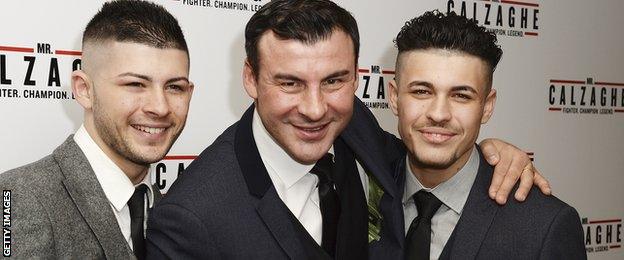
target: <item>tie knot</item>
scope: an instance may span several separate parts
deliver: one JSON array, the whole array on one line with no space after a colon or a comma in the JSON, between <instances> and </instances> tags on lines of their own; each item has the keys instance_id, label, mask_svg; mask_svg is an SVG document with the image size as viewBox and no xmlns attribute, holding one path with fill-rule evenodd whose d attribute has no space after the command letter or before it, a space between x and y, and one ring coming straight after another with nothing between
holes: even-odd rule
<instances>
[{"instance_id":1,"label":"tie knot","mask_svg":"<svg viewBox=\"0 0 624 260\"><path fill-rule=\"evenodd\" d=\"M142 216L144 207L145 196L148 190L148 189L147 185L143 184L139 184L141 185L136 186L133 194L128 202L129 210L130 208L131 215L136 216Z\"/></svg>"},{"instance_id":2,"label":"tie knot","mask_svg":"<svg viewBox=\"0 0 624 260\"><path fill-rule=\"evenodd\" d=\"M418 217L430 220L442 204L442 203L436 196L429 192L423 190L419 190L413 197L418 211Z\"/></svg>"},{"instance_id":3,"label":"tie knot","mask_svg":"<svg viewBox=\"0 0 624 260\"><path fill-rule=\"evenodd\" d=\"M322 158L317 161L313 168L310 172L313 174L317 175L319 178L319 182L322 183L328 183L333 182L332 178L333 166L333 155L329 153L326 153Z\"/></svg>"},{"instance_id":4,"label":"tie knot","mask_svg":"<svg viewBox=\"0 0 624 260\"><path fill-rule=\"evenodd\" d=\"M139 184L139 185L135 187L135 190L131 198L131 200L135 198L144 198L144 197L148 190L148 188L146 184Z\"/></svg>"}]
</instances>

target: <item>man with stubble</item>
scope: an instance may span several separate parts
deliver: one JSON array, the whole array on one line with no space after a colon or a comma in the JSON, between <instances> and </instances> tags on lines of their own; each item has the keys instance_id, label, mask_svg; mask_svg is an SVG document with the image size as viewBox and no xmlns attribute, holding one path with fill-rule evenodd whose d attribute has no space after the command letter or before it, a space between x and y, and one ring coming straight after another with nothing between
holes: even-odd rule
<instances>
[{"instance_id":1,"label":"man with stubble","mask_svg":"<svg viewBox=\"0 0 624 260\"><path fill-rule=\"evenodd\" d=\"M149 2L120 0L106 3L87 25L82 40L82 69L73 72L71 87L76 100L84 111L84 120L80 128L48 156L36 162L0 174L0 187L4 190L11 190L13 203L12 227L13 241L12 256L19 258L91 259L145 259L144 231L148 210L161 195L152 185L148 171L149 165L162 159L183 130L194 85L189 80L189 55L185 39L176 19L162 7Z\"/></svg>"}]
</instances>

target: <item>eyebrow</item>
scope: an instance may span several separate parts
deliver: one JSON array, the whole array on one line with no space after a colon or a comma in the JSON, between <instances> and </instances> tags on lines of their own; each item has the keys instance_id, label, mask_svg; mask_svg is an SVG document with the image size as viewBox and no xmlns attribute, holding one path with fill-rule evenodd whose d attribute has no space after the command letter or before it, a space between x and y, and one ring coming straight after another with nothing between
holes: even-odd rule
<instances>
[{"instance_id":1,"label":"eyebrow","mask_svg":"<svg viewBox=\"0 0 624 260\"><path fill-rule=\"evenodd\" d=\"M299 81L304 81L299 78L293 75L289 74L278 73L273 76L274 79L286 80Z\"/></svg>"},{"instance_id":2,"label":"eyebrow","mask_svg":"<svg viewBox=\"0 0 624 260\"><path fill-rule=\"evenodd\" d=\"M302 82L305 81L296 76L289 74L278 73L273 76L274 79L289 80ZM328 75L329 76L324 77L323 80L339 77L346 75L347 75L351 72L348 70L341 70Z\"/></svg>"},{"instance_id":3,"label":"eyebrow","mask_svg":"<svg viewBox=\"0 0 624 260\"><path fill-rule=\"evenodd\" d=\"M349 74L351 72L348 70L341 70L343 71L338 71L331 74L325 77L323 80L325 80L338 77L344 76Z\"/></svg>"},{"instance_id":4,"label":"eyebrow","mask_svg":"<svg viewBox=\"0 0 624 260\"><path fill-rule=\"evenodd\" d=\"M473 87L465 85L461 85L463 86L456 86L451 88L451 91L466 91L471 92L477 94L479 93Z\"/></svg>"},{"instance_id":5,"label":"eyebrow","mask_svg":"<svg viewBox=\"0 0 624 260\"><path fill-rule=\"evenodd\" d=\"M428 88L433 88L433 84L429 82L425 81L412 81L406 86L409 87L420 86L424 86Z\"/></svg>"},{"instance_id":6,"label":"eyebrow","mask_svg":"<svg viewBox=\"0 0 624 260\"><path fill-rule=\"evenodd\" d=\"M478 94L478 93L475 88L472 87L467 85L462 85L458 86L455 86L451 88L451 91L466 91ZM433 89L433 84L429 82L425 81L413 81L408 84L408 87L419 86L423 86L428 88Z\"/></svg>"},{"instance_id":7,"label":"eyebrow","mask_svg":"<svg viewBox=\"0 0 624 260\"><path fill-rule=\"evenodd\" d=\"M168 83L166 84L175 82L180 81L184 81L188 83L190 83L189 79L186 77L177 77L170 79L165 82Z\"/></svg>"},{"instance_id":8,"label":"eyebrow","mask_svg":"<svg viewBox=\"0 0 624 260\"><path fill-rule=\"evenodd\" d=\"M125 72L127 73L122 73L118 75L118 77L122 77L129 76L139 78L148 81L152 81L152 78L148 76L140 74L129 72Z\"/></svg>"},{"instance_id":9,"label":"eyebrow","mask_svg":"<svg viewBox=\"0 0 624 260\"><path fill-rule=\"evenodd\" d=\"M152 78L148 76L136 73L128 72L124 73L122 73L117 76L119 77L123 77L127 76L139 78L148 81L152 82ZM186 81L187 83L190 82L188 78L186 77L177 77L169 79L166 82L167 84L179 81Z\"/></svg>"}]
</instances>

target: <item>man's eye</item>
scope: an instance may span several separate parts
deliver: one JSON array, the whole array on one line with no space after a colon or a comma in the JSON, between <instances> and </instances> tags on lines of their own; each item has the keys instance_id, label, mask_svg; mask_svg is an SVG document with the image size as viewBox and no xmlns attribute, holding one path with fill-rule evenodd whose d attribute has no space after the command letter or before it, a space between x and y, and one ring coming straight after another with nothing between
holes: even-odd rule
<instances>
[{"instance_id":1,"label":"man's eye","mask_svg":"<svg viewBox=\"0 0 624 260\"><path fill-rule=\"evenodd\" d=\"M126 86L137 87L142 87L143 85L142 83L138 82L132 82L125 84Z\"/></svg>"},{"instance_id":2,"label":"man's eye","mask_svg":"<svg viewBox=\"0 0 624 260\"><path fill-rule=\"evenodd\" d=\"M328 79L327 81L326 79L326 84L332 85L333 84L337 84L343 81L339 79Z\"/></svg>"},{"instance_id":3,"label":"man's eye","mask_svg":"<svg viewBox=\"0 0 624 260\"><path fill-rule=\"evenodd\" d=\"M429 91L427 90L421 89L417 89L413 91L414 94L419 95L425 95L429 94Z\"/></svg>"},{"instance_id":4,"label":"man's eye","mask_svg":"<svg viewBox=\"0 0 624 260\"><path fill-rule=\"evenodd\" d=\"M292 87L296 85L296 83L294 82L281 82L280 85L284 87Z\"/></svg>"},{"instance_id":5,"label":"man's eye","mask_svg":"<svg viewBox=\"0 0 624 260\"><path fill-rule=\"evenodd\" d=\"M179 85L175 85L176 84L172 85L169 85L167 88L171 90L178 91L182 91L185 89L181 86Z\"/></svg>"},{"instance_id":6,"label":"man's eye","mask_svg":"<svg viewBox=\"0 0 624 260\"><path fill-rule=\"evenodd\" d=\"M468 100L472 99L472 97L468 95L460 93L456 93L455 95L454 93L454 96L461 99Z\"/></svg>"}]
</instances>

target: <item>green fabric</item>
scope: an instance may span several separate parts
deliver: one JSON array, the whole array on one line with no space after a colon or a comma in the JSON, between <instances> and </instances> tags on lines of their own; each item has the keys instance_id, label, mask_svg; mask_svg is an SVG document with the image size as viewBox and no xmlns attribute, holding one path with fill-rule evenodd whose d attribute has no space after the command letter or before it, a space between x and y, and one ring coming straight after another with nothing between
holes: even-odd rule
<instances>
[{"instance_id":1,"label":"green fabric","mask_svg":"<svg viewBox=\"0 0 624 260\"><path fill-rule=\"evenodd\" d=\"M369 243L380 240L380 234L382 222L382 217L379 211L379 207L380 201L384 193L377 180L372 176L367 173L369 180L369 187L368 212L368 239Z\"/></svg>"}]
</instances>

